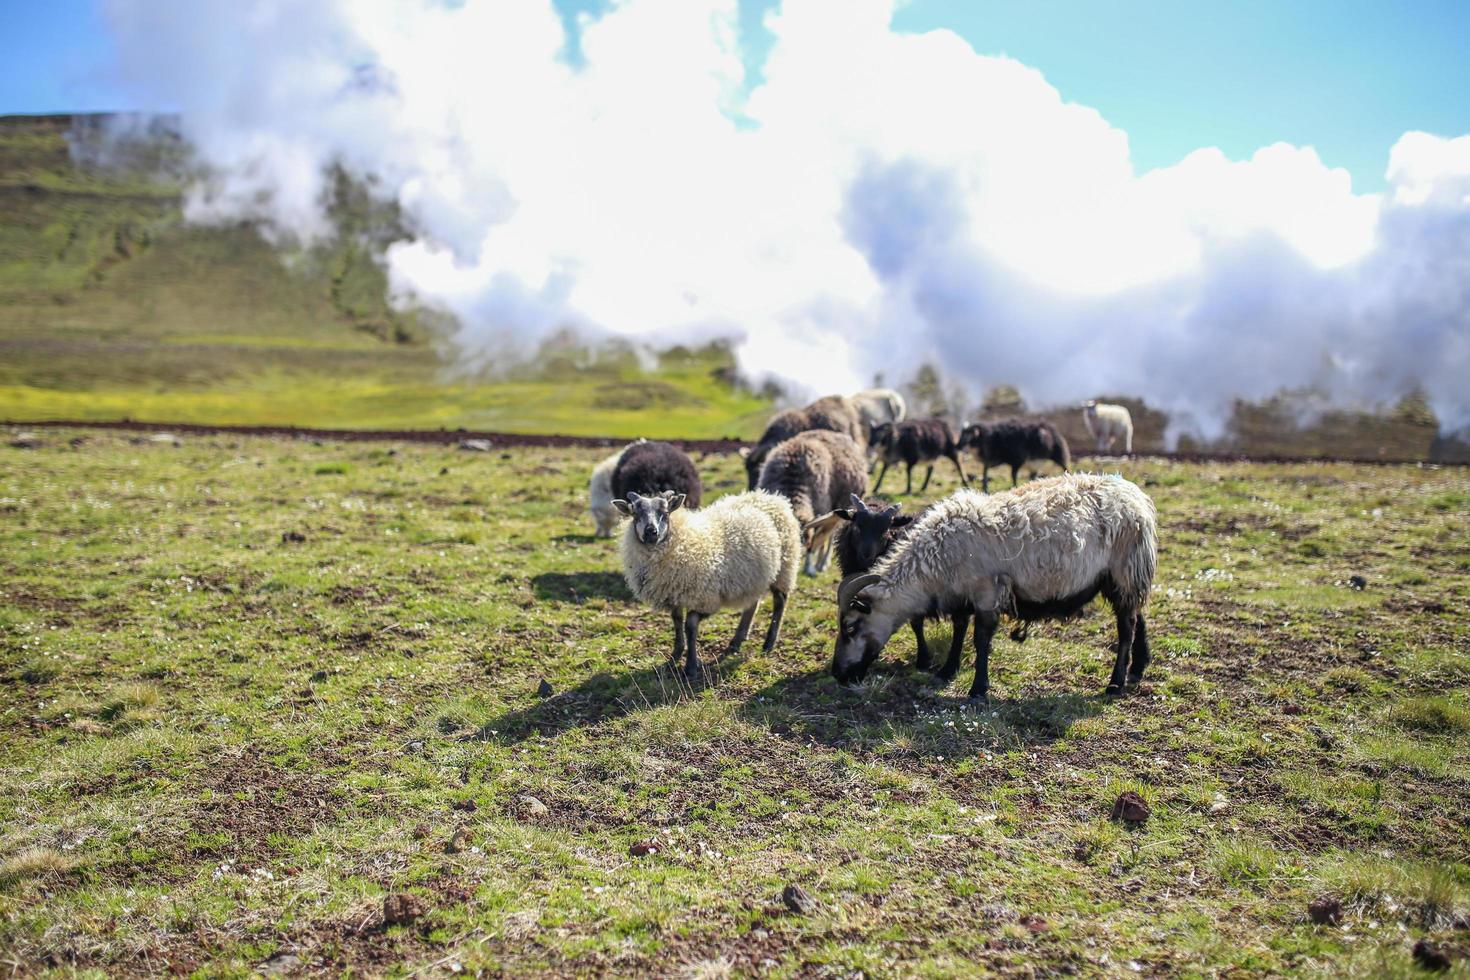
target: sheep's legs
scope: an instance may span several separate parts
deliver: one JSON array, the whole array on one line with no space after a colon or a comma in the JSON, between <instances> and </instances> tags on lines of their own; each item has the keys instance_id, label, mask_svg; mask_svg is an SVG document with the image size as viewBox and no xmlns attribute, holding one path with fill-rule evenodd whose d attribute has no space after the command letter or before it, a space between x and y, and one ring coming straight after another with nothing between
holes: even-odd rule
<instances>
[{"instance_id":1,"label":"sheep's legs","mask_svg":"<svg viewBox=\"0 0 1470 980\"><path fill-rule=\"evenodd\" d=\"M1151 659L1151 654L1147 637L1147 633L1143 614L1139 613L1136 617L1136 630L1133 642L1127 680L1129 685L1136 685L1141 682L1145 670Z\"/></svg>"},{"instance_id":2,"label":"sheep's legs","mask_svg":"<svg viewBox=\"0 0 1470 980\"><path fill-rule=\"evenodd\" d=\"M685 645L685 615L683 610L675 608L672 612L674 639L674 645L671 660L677 662L683 657Z\"/></svg>"},{"instance_id":3,"label":"sheep's legs","mask_svg":"<svg viewBox=\"0 0 1470 980\"><path fill-rule=\"evenodd\" d=\"M1117 650L1113 672L1105 693L1109 695L1121 694L1125 686L1129 661L1133 646L1138 615L1132 608L1115 607L1118 632Z\"/></svg>"},{"instance_id":4,"label":"sheep's legs","mask_svg":"<svg viewBox=\"0 0 1470 980\"><path fill-rule=\"evenodd\" d=\"M698 612L688 611L685 617L685 635L686 657L684 671L690 683L695 685L700 679L702 670L697 651L697 637L698 627L702 618Z\"/></svg>"},{"instance_id":5,"label":"sheep's legs","mask_svg":"<svg viewBox=\"0 0 1470 980\"><path fill-rule=\"evenodd\" d=\"M920 670L930 670L932 663L932 655L925 638L923 625L924 621L923 616L916 616L909 621L916 638L917 655L916 668Z\"/></svg>"},{"instance_id":6,"label":"sheep's legs","mask_svg":"<svg viewBox=\"0 0 1470 980\"><path fill-rule=\"evenodd\" d=\"M770 653L774 648L778 640L787 600L786 593L774 587L771 591L773 604L771 620L763 647L763 652Z\"/></svg>"},{"instance_id":7,"label":"sheep's legs","mask_svg":"<svg viewBox=\"0 0 1470 980\"><path fill-rule=\"evenodd\" d=\"M989 482L988 471L989 467L986 463L982 469L982 492L987 493L989 492Z\"/></svg>"},{"instance_id":8,"label":"sheep's legs","mask_svg":"<svg viewBox=\"0 0 1470 980\"><path fill-rule=\"evenodd\" d=\"M737 654L747 638L759 604L759 600L743 611L735 635L726 651L725 656Z\"/></svg>"},{"instance_id":9,"label":"sheep's legs","mask_svg":"<svg viewBox=\"0 0 1470 980\"><path fill-rule=\"evenodd\" d=\"M912 495L912 472L914 464L907 464L907 479L905 495Z\"/></svg>"},{"instance_id":10,"label":"sheep's legs","mask_svg":"<svg viewBox=\"0 0 1470 980\"><path fill-rule=\"evenodd\" d=\"M934 467L931 462L927 467L925 478L920 491L922 493L926 492L931 479Z\"/></svg>"},{"instance_id":11,"label":"sheep's legs","mask_svg":"<svg viewBox=\"0 0 1470 980\"><path fill-rule=\"evenodd\" d=\"M956 613L951 617L952 633L951 641L947 659L936 675L942 680L947 682L953 679L958 671L963 650L965 636L968 629L970 617L968 613Z\"/></svg>"},{"instance_id":12,"label":"sheep's legs","mask_svg":"<svg viewBox=\"0 0 1470 980\"><path fill-rule=\"evenodd\" d=\"M993 637L999 622L999 617L993 613L979 613L976 618L974 637L974 643L976 658L974 679L969 694L971 701L988 702L988 661Z\"/></svg>"},{"instance_id":13,"label":"sheep's legs","mask_svg":"<svg viewBox=\"0 0 1470 980\"><path fill-rule=\"evenodd\" d=\"M879 473L878 478L872 492L876 495L880 489L888 468L888 462L885 460Z\"/></svg>"},{"instance_id":14,"label":"sheep's legs","mask_svg":"<svg viewBox=\"0 0 1470 980\"><path fill-rule=\"evenodd\" d=\"M958 453L949 457L954 463L959 474L963 486L968 487L969 485L968 479L965 473Z\"/></svg>"},{"instance_id":15,"label":"sheep's legs","mask_svg":"<svg viewBox=\"0 0 1470 980\"><path fill-rule=\"evenodd\" d=\"M1019 466L1011 465L1012 481L1012 488L1014 489L1018 484L1018 478Z\"/></svg>"}]
</instances>

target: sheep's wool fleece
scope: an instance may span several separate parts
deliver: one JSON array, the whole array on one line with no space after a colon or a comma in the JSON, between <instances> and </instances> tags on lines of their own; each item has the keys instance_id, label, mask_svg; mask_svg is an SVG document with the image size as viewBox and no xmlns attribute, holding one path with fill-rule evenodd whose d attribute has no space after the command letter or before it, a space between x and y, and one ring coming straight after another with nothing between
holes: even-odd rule
<instances>
[{"instance_id":1,"label":"sheep's wool fleece","mask_svg":"<svg viewBox=\"0 0 1470 980\"><path fill-rule=\"evenodd\" d=\"M883 577L885 604L901 610L926 606L931 598L961 600L993 594L993 575L1009 575L1015 594L1034 601L1056 600L1086 591L1104 574L1110 574L1122 595L1139 609L1151 590L1157 554L1155 507L1139 487L1117 475L1070 474L1030 482L1017 489L991 495L963 489L936 503L872 570Z\"/></svg>"},{"instance_id":2,"label":"sheep's wool fleece","mask_svg":"<svg viewBox=\"0 0 1470 980\"><path fill-rule=\"evenodd\" d=\"M612 475L625 449L620 449L597 464L592 472L589 484L589 508L599 528L611 528L616 522L619 516L612 504Z\"/></svg>"},{"instance_id":3,"label":"sheep's wool fleece","mask_svg":"<svg viewBox=\"0 0 1470 980\"><path fill-rule=\"evenodd\" d=\"M621 539L620 552L628 587L639 600L659 609L682 609L708 616L723 608L746 608L756 603L773 587L789 594L794 588L802 550L800 527L786 499L760 490L724 497L702 510L679 509L669 514L669 535L658 545L649 546L638 540L631 521Z\"/></svg>"}]
</instances>

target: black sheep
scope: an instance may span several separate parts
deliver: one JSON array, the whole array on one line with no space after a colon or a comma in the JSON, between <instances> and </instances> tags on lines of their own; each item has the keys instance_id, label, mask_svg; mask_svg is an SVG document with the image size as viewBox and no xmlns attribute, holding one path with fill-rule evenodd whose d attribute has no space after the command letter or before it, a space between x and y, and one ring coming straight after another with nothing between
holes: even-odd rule
<instances>
[{"instance_id":1,"label":"black sheep","mask_svg":"<svg viewBox=\"0 0 1470 980\"><path fill-rule=\"evenodd\" d=\"M873 491L877 494L889 464L904 462L907 468L907 481L905 494L912 494L912 469L922 461L928 465L920 493L925 492L932 476L934 462L940 457L952 459L963 483L969 485L960 460L960 445L953 428L945 420L932 418L881 424L873 428L871 439L883 464Z\"/></svg>"},{"instance_id":2,"label":"black sheep","mask_svg":"<svg viewBox=\"0 0 1470 980\"><path fill-rule=\"evenodd\" d=\"M1049 460L1059 465L1064 472L1069 470L1070 454L1066 440L1053 424L1041 419L1006 418L964 426L958 445L961 449L973 447L982 466L982 489L988 493L988 469L994 465L1008 465L1011 470L1013 487L1017 485L1019 467L1031 460Z\"/></svg>"},{"instance_id":3,"label":"black sheep","mask_svg":"<svg viewBox=\"0 0 1470 980\"><path fill-rule=\"evenodd\" d=\"M666 442L640 441L629 446L620 457L612 476L612 497L618 500L626 500L630 491L645 496L656 496L667 490L685 495L684 505L695 509L700 505L702 496L702 483L693 462L684 452Z\"/></svg>"},{"instance_id":4,"label":"black sheep","mask_svg":"<svg viewBox=\"0 0 1470 980\"><path fill-rule=\"evenodd\" d=\"M829 535L835 536L834 547L843 580L867 571L903 537L920 515L901 515L899 505L888 505L876 500L870 505L853 493L851 508L835 510L807 526L816 540ZM970 622L971 610L935 610L930 611L931 618L949 613L952 623L951 647L948 660L957 662ZM917 667L921 670L932 670L933 660L924 635L924 616L918 616L909 621L917 642Z\"/></svg>"}]
</instances>

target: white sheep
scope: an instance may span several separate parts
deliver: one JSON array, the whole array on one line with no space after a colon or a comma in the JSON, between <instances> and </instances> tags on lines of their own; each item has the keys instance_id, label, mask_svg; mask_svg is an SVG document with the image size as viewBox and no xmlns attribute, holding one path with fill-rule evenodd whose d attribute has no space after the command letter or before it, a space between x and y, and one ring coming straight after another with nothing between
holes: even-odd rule
<instances>
[{"instance_id":1,"label":"white sheep","mask_svg":"<svg viewBox=\"0 0 1470 980\"><path fill-rule=\"evenodd\" d=\"M1116 612L1118 643L1108 694L1115 694L1140 679L1151 656L1142 611L1151 590L1157 559L1156 515L1152 501L1138 487L1118 476L1070 474L1033 482L994 496L963 489L933 505L870 571L844 580L838 590L839 634L831 670L842 683L861 679L897 627L920 615L975 614L976 673L969 697L983 701L987 698L989 645L1002 613L1024 621L1072 617L1101 592ZM958 668L959 650L955 648L938 676L951 680Z\"/></svg>"},{"instance_id":2,"label":"white sheep","mask_svg":"<svg viewBox=\"0 0 1470 980\"><path fill-rule=\"evenodd\" d=\"M673 660L685 657L685 672L692 684L698 680L697 630L701 619L727 607L744 610L727 655L738 651L748 635L760 598L769 590L773 601L772 617L762 650L769 653L777 642L788 596L793 590L802 553L801 529L786 498L763 491L753 491L724 497L702 510L681 509L685 495L669 492L647 497L631 492L626 500L614 500L617 511L631 518L619 546L625 578L635 597L653 607L671 612L674 629Z\"/></svg>"},{"instance_id":3,"label":"white sheep","mask_svg":"<svg viewBox=\"0 0 1470 980\"><path fill-rule=\"evenodd\" d=\"M1084 404L1084 422L1088 432L1096 441L1096 451L1101 452L1109 452L1119 437L1123 438L1125 454L1132 454L1133 426L1129 410L1125 406L1089 401Z\"/></svg>"},{"instance_id":4,"label":"white sheep","mask_svg":"<svg viewBox=\"0 0 1470 980\"><path fill-rule=\"evenodd\" d=\"M595 537L610 538L620 518L613 504L612 479L618 463L628 448L646 441L639 439L605 458L594 467L589 482L589 510L595 522Z\"/></svg>"},{"instance_id":5,"label":"white sheep","mask_svg":"<svg viewBox=\"0 0 1470 980\"><path fill-rule=\"evenodd\" d=\"M868 428L885 423L895 423L903 421L906 417L906 404L900 393L890 388L874 388L861 391L851 396L851 400L857 407L862 420Z\"/></svg>"}]
</instances>

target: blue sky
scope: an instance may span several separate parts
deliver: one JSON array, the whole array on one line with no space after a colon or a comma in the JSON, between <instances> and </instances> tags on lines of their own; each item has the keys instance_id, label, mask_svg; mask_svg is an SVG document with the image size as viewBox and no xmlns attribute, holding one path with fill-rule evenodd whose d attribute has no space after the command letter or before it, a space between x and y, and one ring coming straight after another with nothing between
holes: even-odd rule
<instances>
[{"instance_id":1,"label":"blue sky","mask_svg":"<svg viewBox=\"0 0 1470 980\"><path fill-rule=\"evenodd\" d=\"M1349 169L1356 190L1380 190L1389 147L1405 131L1417 128L1448 136L1470 133L1470 3L1463 0L1229 0L912 0L899 12L895 26L909 31L949 27L983 53L1004 53L1041 70L1067 99L1092 106L1127 133L1139 170L1173 163L1194 148L1215 145L1236 159L1277 140L1315 147L1327 163ZM0 113L145 109L108 81L110 40L92 0L0 0ZM742 0L750 64L759 65L764 43L759 19L772 0ZM599 9L602 0L559 0L565 9Z\"/></svg>"}]
</instances>

